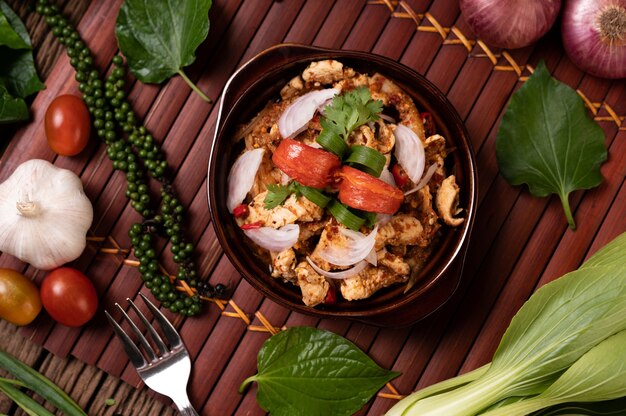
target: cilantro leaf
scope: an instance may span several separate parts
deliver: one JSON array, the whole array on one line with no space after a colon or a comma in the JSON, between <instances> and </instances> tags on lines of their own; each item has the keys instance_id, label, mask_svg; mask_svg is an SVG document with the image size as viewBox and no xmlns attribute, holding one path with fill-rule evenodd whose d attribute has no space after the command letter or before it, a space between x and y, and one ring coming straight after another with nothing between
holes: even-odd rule
<instances>
[{"instance_id":1,"label":"cilantro leaf","mask_svg":"<svg viewBox=\"0 0 626 416\"><path fill-rule=\"evenodd\" d=\"M288 185L267 184L267 194L264 200L264 209L272 209L280 205L293 193L298 193L298 185L295 180Z\"/></svg>"},{"instance_id":2,"label":"cilantro leaf","mask_svg":"<svg viewBox=\"0 0 626 416\"><path fill-rule=\"evenodd\" d=\"M560 197L566 217L571 228L575 230L575 223L571 212L568 197L573 190L594 188L603 181L599 166L608 158L602 129L589 118L582 99L572 88L552 78L544 63L540 62L532 76L513 96L507 108L499 128L496 140L496 150L498 163L503 176L512 185L527 184L531 193L536 196L544 197L553 193Z\"/></svg>"},{"instance_id":3,"label":"cilantro leaf","mask_svg":"<svg viewBox=\"0 0 626 416\"><path fill-rule=\"evenodd\" d=\"M338 95L334 97L330 105L326 106L324 110L324 117L319 121L322 127L322 131L317 139L318 143L327 150L337 154L340 158L344 156L348 149L346 141L350 133L362 125L379 118L378 114L382 111L382 101L378 100L372 100L368 87L362 86L348 92L342 95Z\"/></svg>"}]
</instances>

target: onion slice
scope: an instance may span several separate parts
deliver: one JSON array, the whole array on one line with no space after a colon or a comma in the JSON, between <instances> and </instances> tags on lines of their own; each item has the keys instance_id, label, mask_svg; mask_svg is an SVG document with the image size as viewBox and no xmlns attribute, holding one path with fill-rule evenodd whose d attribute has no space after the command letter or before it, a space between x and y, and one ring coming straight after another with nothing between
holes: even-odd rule
<instances>
[{"instance_id":1,"label":"onion slice","mask_svg":"<svg viewBox=\"0 0 626 416\"><path fill-rule=\"evenodd\" d=\"M334 247L329 246L318 252L319 257L332 264L341 267L353 265L367 258L369 254L373 249L375 244L378 227L376 226L368 235L355 231L343 228L340 228L339 232L346 237L346 246Z\"/></svg>"},{"instance_id":2,"label":"onion slice","mask_svg":"<svg viewBox=\"0 0 626 416\"><path fill-rule=\"evenodd\" d=\"M386 183L394 187L397 187L393 175L389 170L388 167L384 167L380 174L379 179L380 179Z\"/></svg>"},{"instance_id":3,"label":"onion slice","mask_svg":"<svg viewBox=\"0 0 626 416\"><path fill-rule=\"evenodd\" d=\"M281 252L293 246L298 240L300 230L298 224L288 224L278 229L270 227L263 227L252 229L243 230L246 236L256 243L259 246L272 252Z\"/></svg>"},{"instance_id":4,"label":"onion slice","mask_svg":"<svg viewBox=\"0 0 626 416\"><path fill-rule=\"evenodd\" d=\"M309 122L313 117L318 109L330 99L331 99L340 92L337 88L312 91L297 98L294 102L289 105L281 115L278 121L278 125L280 133L283 138L292 138L304 130Z\"/></svg>"},{"instance_id":5,"label":"onion slice","mask_svg":"<svg viewBox=\"0 0 626 416\"><path fill-rule=\"evenodd\" d=\"M262 161L264 153L264 149L260 148L244 152L235 162L231 168L228 179L228 185L227 208L232 213L235 207L241 204L252 187L258 170Z\"/></svg>"},{"instance_id":6,"label":"onion slice","mask_svg":"<svg viewBox=\"0 0 626 416\"><path fill-rule=\"evenodd\" d=\"M423 173L425 165L425 152L423 143L416 133L411 129L401 124L397 124L394 134L396 140L395 147L395 155L399 163L413 182L417 184Z\"/></svg>"},{"instance_id":7,"label":"onion slice","mask_svg":"<svg viewBox=\"0 0 626 416\"><path fill-rule=\"evenodd\" d=\"M366 268L368 264L366 261L362 261L350 269L337 272L332 272L326 271L317 266L307 255L306 260L317 273L328 278L335 279L345 279L356 275Z\"/></svg>"},{"instance_id":8,"label":"onion slice","mask_svg":"<svg viewBox=\"0 0 626 416\"><path fill-rule=\"evenodd\" d=\"M434 174L439 166L437 163L433 163L428 169L422 178L416 186L412 189L404 193L406 194L403 195L407 196L421 189L428 184Z\"/></svg>"},{"instance_id":9,"label":"onion slice","mask_svg":"<svg viewBox=\"0 0 626 416\"><path fill-rule=\"evenodd\" d=\"M368 255L364 260L373 265L373 266L377 266L377 254L375 248L372 248L372 249Z\"/></svg>"},{"instance_id":10,"label":"onion slice","mask_svg":"<svg viewBox=\"0 0 626 416\"><path fill-rule=\"evenodd\" d=\"M392 220L393 216L393 215L390 214L378 213L376 217L376 224L381 227L386 225L387 224Z\"/></svg>"}]
</instances>

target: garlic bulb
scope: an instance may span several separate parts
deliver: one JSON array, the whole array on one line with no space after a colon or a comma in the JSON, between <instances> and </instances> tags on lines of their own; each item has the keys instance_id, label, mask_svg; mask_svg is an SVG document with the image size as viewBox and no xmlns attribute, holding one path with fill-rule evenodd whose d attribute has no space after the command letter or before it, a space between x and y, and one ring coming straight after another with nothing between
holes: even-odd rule
<instances>
[{"instance_id":1,"label":"garlic bulb","mask_svg":"<svg viewBox=\"0 0 626 416\"><path fill-rule=\"evenodd\" d=\"M35 159L20 164L8 179L0 185L0 251L13 255L39 269L46 270L53 269L79 257L86 246L86 234L92 222L93 210L91 203L84 193L81 181L76 174L68 170L59 168L44 160Z\"/></svg>"}]
</instances>

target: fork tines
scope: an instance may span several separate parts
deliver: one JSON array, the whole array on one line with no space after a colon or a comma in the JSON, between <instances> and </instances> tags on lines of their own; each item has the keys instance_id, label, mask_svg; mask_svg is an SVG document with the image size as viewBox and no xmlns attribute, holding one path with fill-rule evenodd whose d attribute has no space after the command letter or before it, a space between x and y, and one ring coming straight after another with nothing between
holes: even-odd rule
<instances>
[{"instance_id":1,"label":"fork tines","mask_svg":"<svg viewBox=\"0 0 626 416\"><path fill-rule=\"evenodd\" d=\"M149 342L122 307L117 303L115 304L120 311L139 341L148 356L148 362L140 350L131 338L111 316L108 311L104 311L106 316L114 330L121 340L124 348L134 366L138 368L143 367L165 355L169 352L183 345L181 339L176 330L163 314L141 293L139 294L155 319L159 324L163 333L171 348L168 348L161 337L145 316L134 303L131 299L127 298L131 308L135 311L142 323L149 333L154 343L159 351L158 355L154 350Z\"/></svg>"}]
</instances>

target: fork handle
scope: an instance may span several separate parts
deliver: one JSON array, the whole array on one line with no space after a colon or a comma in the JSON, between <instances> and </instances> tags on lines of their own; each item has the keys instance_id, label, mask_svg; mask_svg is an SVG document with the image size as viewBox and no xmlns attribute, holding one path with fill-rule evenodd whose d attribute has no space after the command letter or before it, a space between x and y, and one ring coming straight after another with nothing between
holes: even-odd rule
<instances>
[{"instance_id":1,"label":"fork handle","mask_svg":"<svg viewBox=\"0 0 626 416\"><path fill-rule=\"evenodd\" d=\"M179 411L182 416L199 416L198 414L191 404L188 398L186 396L183 398L179 398L178 400L174 400L175 404L177 407Z\"/></svg>"}]
</instances>

